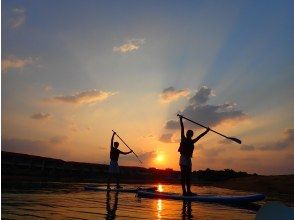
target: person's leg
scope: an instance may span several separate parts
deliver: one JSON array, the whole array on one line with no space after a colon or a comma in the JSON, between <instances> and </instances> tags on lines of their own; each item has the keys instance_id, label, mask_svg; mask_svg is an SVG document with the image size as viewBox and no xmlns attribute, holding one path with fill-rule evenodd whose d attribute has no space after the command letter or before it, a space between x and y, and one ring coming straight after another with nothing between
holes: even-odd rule
<instances>
[{"instance_id":1,"label":"person's leg","mask_svg":"<svg viewBox=\"0 0 294 220\"><path fill-rule=\"evenodd\" d=\"M190 193L191 195L190 183L191 169L191 167L186 167L186 179L187 193Z\"/></svg>"},{"instance_id":2,"label":"person's leg","mask_svg":"<svg viewBox=\"0 0 294 220\"><path fill-rule=\"evenodd\" d=\"M181 170L181 183L183 195L185 195L187 191L186 190L185 184L186 180L186 167L184 166L180 166Z\"/></svg>"},{"instance_id":3,"label":"person's leg","mask_svg":"<svg viewBox=\"0 0 294 220\"><path fill-rule=\"evenodd\" d=\"M111 173L109 171L107 181L107 189L110 189Z\"/></svg>"},{"instance_id":4,"label":"person's leg","mask_svg":"<svg viewBox=\"0 0 294 220\"><path fill-rule=\"evenodd\" d=\"M119 179L119 173L118 172L114 175L116 175L116 187L119 188L120 188Z\"/></svg>"}]
</instances>

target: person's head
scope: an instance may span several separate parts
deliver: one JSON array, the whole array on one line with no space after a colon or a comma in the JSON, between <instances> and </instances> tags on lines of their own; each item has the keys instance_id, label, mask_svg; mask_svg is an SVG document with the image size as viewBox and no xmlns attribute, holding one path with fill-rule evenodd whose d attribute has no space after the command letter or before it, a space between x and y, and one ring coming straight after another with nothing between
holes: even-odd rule
<instances>
[{"instance_id":1,"label":"person's head","mask_svg":"<svg viewBox=\"0 0 294 220\"><path fill-rule=\"evenodd\" d=\"M186 137L189 139L191 139L194 133L192 130L188 130L186 133Z\"/></svg>"},{"instance_id":2,"label":"person's head","mask_svg":"<svg viewBox=\"0 0 294 220\"><path fill-rule=\"evenodd\" d=\"M117 148L118 148L119 144L119 142L114 142L114 147Z\"/></svg>"}]
</instances>

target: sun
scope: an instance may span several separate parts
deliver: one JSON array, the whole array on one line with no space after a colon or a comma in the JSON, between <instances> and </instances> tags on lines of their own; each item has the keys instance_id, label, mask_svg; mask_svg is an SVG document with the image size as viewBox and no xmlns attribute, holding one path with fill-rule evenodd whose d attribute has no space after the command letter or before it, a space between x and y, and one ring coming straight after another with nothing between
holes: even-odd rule
<instances>
[{"instance_id":1,"label":"sun","mask_svg":"<svg viewBox=\"0 0 294 220\"><path fill-rule=\"evenodd\" d=\"M156 162L160 162L159 163L164 161L164 156L162 154L158 154L156 158Z\"/></svg>"}]
</instances>

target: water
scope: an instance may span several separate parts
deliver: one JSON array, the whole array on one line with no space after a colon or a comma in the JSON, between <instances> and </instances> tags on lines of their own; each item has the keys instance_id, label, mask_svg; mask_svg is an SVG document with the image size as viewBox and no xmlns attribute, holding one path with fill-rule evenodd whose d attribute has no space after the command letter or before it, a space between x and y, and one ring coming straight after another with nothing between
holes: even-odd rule
<instances>
[{"instance_id":1,"label":"water","mask_svg":"<svg viewBox=\"0 0 294 220\"><path fill-rule=\"evenodd\" d=\"M209 203L189 202L156 199L138 198L135 194L127 193L85 191L82 187L86 184L70 184L66 185L56 183L51 185L41 186L37 185L24 190L14 189L2 189L2 218L9 219L38 219L42 218L51 219L143 219L254 219L260 204L254 204L243 206L233 206ZM200 187L192 186L194 192L205 194L234 195L240 195L247 193L243 192L212 187ZM180 185L167 185L161 184L163 191L177 192L181 192ZM125 184L124 187L136 187L140 185L129 185ZM151 185L142 185L146 187Z\"/></svg>"}]
</instances>

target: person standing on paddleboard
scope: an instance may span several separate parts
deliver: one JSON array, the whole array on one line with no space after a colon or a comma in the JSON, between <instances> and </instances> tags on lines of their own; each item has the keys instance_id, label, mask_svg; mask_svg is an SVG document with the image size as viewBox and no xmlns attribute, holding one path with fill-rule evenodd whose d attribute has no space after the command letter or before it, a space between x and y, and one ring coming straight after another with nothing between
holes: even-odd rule
<instances>
[{"instance_id":1,"label":"person standing on paddleboard","mask_svg":"<svg viewBox=\"0 0 294 220\"><path fill-rule=\"evenodd\" d=\"M179 150L177 151L181 153L179 163L181 170L181 183L182 187L183 195L188 195L192 196L197 194L191 192L190 185L190 178L192 170L192 164L191 159L193 154L194 148L194 143L195 143L209 132L210 128L207 128L206 131L199 135L197 138L193 139L192 138L194 134L195 133L191 130L186 131L186 135L185 137L184 130L183 117L179 114L181 129L181 140Z\"/></svg>"},{"instance_id":2,"label":"person standing on paddleboard","mask_svg":"<svg viewBox=\"0 0 294 220\"><path fill-rule=\"evenodd\" d=\"M134 151L130 150L129 152L123 152L118 149L119 144L118 142L114 142L114 136L117 134L114 131L111 139L110 152L110 158L109 173L107 183L107 188L110 189L110 181L112 176L116 178L116 180L117 188L121 188L119 184L119 168L118 163L119 155L121 154L126 155L131 153Z\"/></svg>"}]
</instances>

